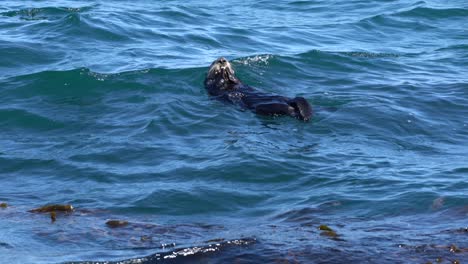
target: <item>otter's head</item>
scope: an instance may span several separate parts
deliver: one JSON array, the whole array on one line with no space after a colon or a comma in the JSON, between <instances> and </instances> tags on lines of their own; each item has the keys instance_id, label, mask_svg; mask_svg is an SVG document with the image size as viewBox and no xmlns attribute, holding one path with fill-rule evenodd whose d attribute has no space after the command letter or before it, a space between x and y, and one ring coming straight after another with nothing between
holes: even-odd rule
<instances>
[{"instance_id":1,"label":"otter's head","mask_svg":"<svg viewBox=\"0 0 468 264\"><path fill-rule=\"evenodd\" d=\"M205 82L205 86L208 88L227 89L231 85L239 83L239 80L235 77L235 73L229 61L223 57L220 57L212 63L206 77Z\"/></svg>"}]
</instances>

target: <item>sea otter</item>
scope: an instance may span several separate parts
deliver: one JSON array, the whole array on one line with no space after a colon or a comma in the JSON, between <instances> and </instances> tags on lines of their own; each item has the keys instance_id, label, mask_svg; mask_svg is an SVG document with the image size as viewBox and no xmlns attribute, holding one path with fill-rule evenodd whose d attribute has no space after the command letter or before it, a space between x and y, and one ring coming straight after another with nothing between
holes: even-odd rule
<instances>
[{"instance_id":1,"label":"sea otter","mask_svg":"<svg viewBox=\"0 0 468 264\"><path fill-rule=\"evenodd\" d=\"M231 103L252 111L258 114L274 116L281 115L288 115L306 121L310 120L312 113L312 109L309 103L302 97L289 98L283 96L268 94L257 90L241 82L235 75L235 73L229 61L222 56L212 63L209 69L204 82L206 88L209 94L223 101Z\"/></svg>"}]
</instances>

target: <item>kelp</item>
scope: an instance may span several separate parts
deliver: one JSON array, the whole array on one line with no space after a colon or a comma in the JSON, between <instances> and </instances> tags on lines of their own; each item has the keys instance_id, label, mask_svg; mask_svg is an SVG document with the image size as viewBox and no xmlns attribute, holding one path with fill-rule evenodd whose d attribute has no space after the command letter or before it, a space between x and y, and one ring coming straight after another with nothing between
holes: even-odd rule
<instances>
[{"instance_id":1,"label":"kelp","mask_svg":"<svg viewBox=\"0 0 468 264\"><path fill-rule=\"evenodd\" d=\"M73 212L74 208L72 205L68 204L55 204L51 205L48 205L34 209L28 211L34 213L41 213L60 212L65 212L70 213L68 212Z\"/></svg>"},{"instance_id":2,"label":"kelp","mask_svg":"<svg viewBox=\"0 0 468 264\"><path fill-rule=\"evenodd\" d=\"M124 227L128 225L129 223L128 221L122 220L108 220L106 223L107 226L111 228L115 228Z\"/></svg>"}]
</instances>

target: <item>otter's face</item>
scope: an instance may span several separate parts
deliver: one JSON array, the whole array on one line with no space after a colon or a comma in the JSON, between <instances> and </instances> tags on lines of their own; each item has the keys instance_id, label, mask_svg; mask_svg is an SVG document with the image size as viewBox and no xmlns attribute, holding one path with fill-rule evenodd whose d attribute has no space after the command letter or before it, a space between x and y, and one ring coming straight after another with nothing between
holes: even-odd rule
<instances>
[{"instance_id":1,"label":"otter's face","mask_svg":"<svg viewBox=\"0 0 468 264\"><path fill-rule=\"evenodd\" d=\"M235 73L229 61L223 57L220 57L212 63L206 77L206 84L210 86L214 84L215 86L220 87L224 86L230 83L234 83L235 84L239 82L237 78L235 77Z\"/></svg>"}]
</instances>

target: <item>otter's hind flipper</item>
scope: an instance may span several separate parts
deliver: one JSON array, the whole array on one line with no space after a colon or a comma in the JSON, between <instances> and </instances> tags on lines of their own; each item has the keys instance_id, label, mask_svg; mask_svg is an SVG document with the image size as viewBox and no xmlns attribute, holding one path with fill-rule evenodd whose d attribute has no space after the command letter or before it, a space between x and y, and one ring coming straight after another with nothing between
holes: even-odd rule
<instances>
[{"instance_id":1,"label":"otter's hind flipper","mask_svg":"<svg viewBox=\"0 0 468 264\"><path fill-rule=\"evenodd\" d=\"M313 113L311 105L309 104L305 98L301 97L295 97L288 102L288 104L294 108L296 113L296 117L301 119L305 121L307 121L311 119Z\"/></svg>"}]
</instances>

